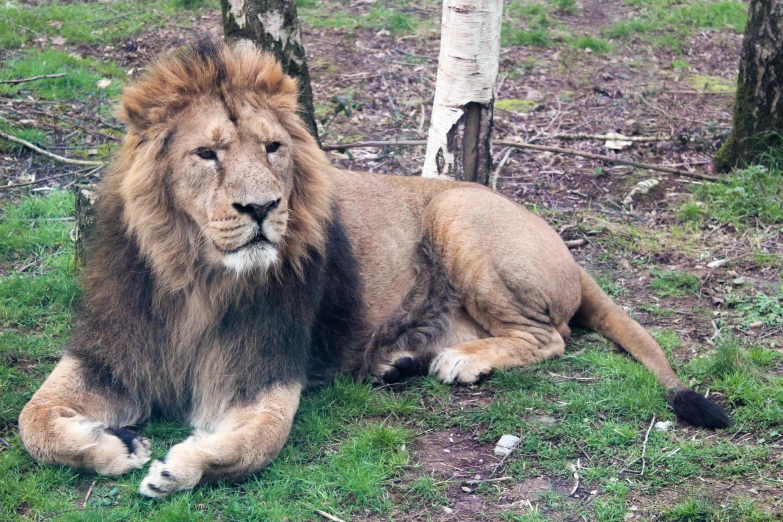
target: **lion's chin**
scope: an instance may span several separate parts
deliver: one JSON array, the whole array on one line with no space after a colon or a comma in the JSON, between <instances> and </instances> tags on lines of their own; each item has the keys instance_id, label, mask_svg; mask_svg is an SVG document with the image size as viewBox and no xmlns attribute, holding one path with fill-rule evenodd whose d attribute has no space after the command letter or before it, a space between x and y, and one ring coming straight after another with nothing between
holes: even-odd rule
<instances>
[{"instance_id":1,"label":"lion's chin","mask_svg":"<svg viewBox=\"0 0 783 522\"><path fill-rule=\"evenodd\" d=\"M250 245L235 252L224 254L223 259L223 265L228 269L238 275L244 275L257 270L265 271L272 267L278 260L278 250L276 246L267 242L251 244Z\"/></svg>"}]
</instances>

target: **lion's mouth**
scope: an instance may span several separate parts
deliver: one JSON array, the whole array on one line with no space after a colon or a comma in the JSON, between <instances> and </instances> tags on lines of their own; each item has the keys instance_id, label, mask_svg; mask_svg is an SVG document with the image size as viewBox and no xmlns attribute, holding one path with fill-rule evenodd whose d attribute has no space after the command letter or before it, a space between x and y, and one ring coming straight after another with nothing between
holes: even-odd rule
<instances>
[{"instance_id":1,"label":"lion's mouth","mask_svg":"<svg viewBox=\"0 0 783 522\"><path fill-rule=\"evenodd\" d=\"M246 249L252 247L256 245L260 245L267 244L272 245L271 241L265 236L261 230L258 230L253 238L238 247L231 249L224 249L217 245L215 245L218 250L222 253L226 255L234 254Z\"/></svg>"}]
</instances>

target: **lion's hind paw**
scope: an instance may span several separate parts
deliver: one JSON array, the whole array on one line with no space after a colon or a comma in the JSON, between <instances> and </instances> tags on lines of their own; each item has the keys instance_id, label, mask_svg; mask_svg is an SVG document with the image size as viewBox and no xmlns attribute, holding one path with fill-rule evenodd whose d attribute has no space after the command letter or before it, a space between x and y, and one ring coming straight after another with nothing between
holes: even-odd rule
<instances>
[{"instance_id":1,"label":"lion's hind paw","mask_svg":"<svg viewBox=\"0 0 783 522\"><path fill-rule=\"evenodd\" d=\"M392 384L404 381L417 376L426 374L428 365L426 360L420 356L409 352L399 352L390 356L390 362L378 365L373 372L374 380L380 384Z\"/></svg>"}]
</instances>

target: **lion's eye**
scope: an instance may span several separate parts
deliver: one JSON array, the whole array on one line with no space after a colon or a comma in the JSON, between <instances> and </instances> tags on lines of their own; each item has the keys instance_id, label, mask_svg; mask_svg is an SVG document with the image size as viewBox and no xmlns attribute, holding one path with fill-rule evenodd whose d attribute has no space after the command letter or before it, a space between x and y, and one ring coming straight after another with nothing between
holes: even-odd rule
<instances>
[{"instance_id":1,"label":"lion's eye","mask_svg":"<svg viewBox=\"0 0 783 522\"><path fill-rule=\"evenodd\" d=\"M196 150L196 154L201 158L207 160L216 160L217 158L215 151L205 148L200 148Z\"/></svg>"},{"instance_id":2,"label":"lion's eye","mask_svg":"<svg viewBox=\"0 0 783 522\"><path fill-rule=\"evenodd\" d=\"M279 142L273 142L266 145L266 152L269 153L273 153L277 152L281 145Z\"/></svg>"}]
</instances>

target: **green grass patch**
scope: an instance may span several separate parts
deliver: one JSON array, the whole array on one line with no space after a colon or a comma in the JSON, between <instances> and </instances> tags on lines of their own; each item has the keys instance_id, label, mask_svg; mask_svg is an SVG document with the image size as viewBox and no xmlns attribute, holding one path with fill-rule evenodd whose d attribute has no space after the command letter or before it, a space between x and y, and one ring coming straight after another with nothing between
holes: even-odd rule
<instances>
[{"instance_id":1,"label":"green grass patch","mask_svg":"<svg viewBox=\"0 0 783 522\"><path fill-rule=\"evenodd\" d=\"M571 47L580 50L589 50L596 55L603 55L612 51L614 47L612 43L604 39L591 36L583 36L577 38L570 43Z\"/></svg>"},{"instance_id":2,"label":"green grass patch","mask_svg":"<svg viewBox=\"0 0 783 522\"><path fill-rule=\"evenodd\" d=\"M653 278L650 285L657 295L661 297L676 296L682 296L688 293L697 293L701 283L698 277L691 274L681 273L674 271L662 271L654 267L650 272Z\"/></svg>"},{"instance_id":3,"label":"green grass patch","mask_svg":"<svg viewBox=\"0 0 783 522\"><path fill-rule=\"evenodd\" d=\"M195 8L220 6L216 0L120 0L103 3L44 1L33 4L10 0L0 5L0 48L13 49L43 38L46 46L50 38L66 38L66 45L85 44L89 45L113 43L139 34L149 28L165 25L169 16L180 15Z\"/></svg>"},{"instance_id":4,"label":"green grass patch","mask_svg":"<svg viewBox=\"0 0 783 522\"><path fill-rule=\"evenodd\" d=\"M725 295L725 301L726 305L738 311L740 316L740 323L743 328L747 328L754 324L763 324L772 328L783 326L783 286L778 290L777 295L771 295L761 292L756 292L753 296L739 294L734 292Z\"/></svg>"},{"instance_id":5,"label":"green grass patch","mask_svg":"<svg viewBox=\"0 0 783 522\"><path fill-rule=\"evenodd\" d=\"M679 210L679 218L700 222L711 220L721 223L729 223L739 230L756 225L760 222L765 225L783 224L783 171L776 162L770 167L756 165L736 171L721 181L700 185L695 188L693 194L698 203L693 201L685 203Z\"/></svg>"},{"instance_id":6,"label":"green grass patch","mask_svg":"<svg viewBox=\"0 0 783 522\"><path fill-rule=\"evenodd\" d=\"M687 0L675 3L668 0L654 0L650 1L634 0L626 0L627 4L642 7L640 13L626 20L620 21L599 31L604 38L620 38L624 39L641 38L666 46L677 52L685 49L684 40L693 32L707 29L720 30L731 29L737 32L742 32L747 20L747 6L739 1L727 0L714 2L699 0Z\"/></svg>"},{"instance_id":7,"label":"green grass patch","mask_svg":"<svg viewBox=\"0 0 783 522\"><path fill-rule=\"evenodd\" d=\"M343 8L341 3L323 2L307 2L303 4L298 3L298 12L308 27L353 30L360 29L385 30L396 35L411 34L434 27L434 21L421 16L415 12L406 10L405 6L386 5L374 7L366 12L349 11Z\"/></svg>"},{"instance_id":8,"label":"green grass patch","mask_svg":"<svg viewBox=\"0 0 783 522\"><path fill-rule=\"evenodd\" d=\"M0 94L7 96L31 96L41 99L66 102L71 101L87 102L90 97L96 98L102 102L118 96L127 77L125 71L113 61L99 61L89 57L82 58L67 51L28 49L14 54L11 59L6 61L0 71L0 79L14 79L53 74L64 73L64 77L46 79L14 85L0 84ZM100 80L112 80L106 88L97 87Z\"/></svg>"}]
</instances>

